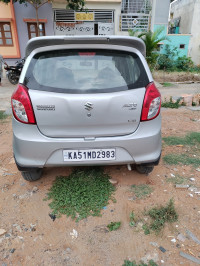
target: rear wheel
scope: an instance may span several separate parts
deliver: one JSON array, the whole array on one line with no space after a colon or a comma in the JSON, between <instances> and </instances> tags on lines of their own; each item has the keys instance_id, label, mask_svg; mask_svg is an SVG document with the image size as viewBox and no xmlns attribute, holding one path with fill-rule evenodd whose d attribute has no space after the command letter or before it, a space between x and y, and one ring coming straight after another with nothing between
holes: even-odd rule
<instances>
[{"instance_id":1,"label":"rear wheel","mask_svg":"<svg viewBox=\"0 0 200 266\"><path fill-rule=\"evenodd\" d=\"M30 182L38 180L42 177L42 169L38 168L33 170L27 171L22 171L21 173L23 177L26 181L30 181Z\"/></svg>"},{"instance_id":2,"label":"rear wheel","mask_svg":"<svg viewBox=\"0 0 200 266\"><path fill-rule=\"evenodd\" d=\"M150 166L140 165L136 165L136 169L139 173L144 174L148 174L152 172L154 168L154 166Z\"/></svg>"},{"instance_id":3,"label":"rear wheel","mask_svg":"<svg viewBox=\"0 0 200 266\"><path fill-rule=\"evenodd\" d=\"M19 76L12 72L11 71L8 75L8 80L9 80L11 84L16 85L17 84L19 80Z\"/></svg>"}]
</instances>

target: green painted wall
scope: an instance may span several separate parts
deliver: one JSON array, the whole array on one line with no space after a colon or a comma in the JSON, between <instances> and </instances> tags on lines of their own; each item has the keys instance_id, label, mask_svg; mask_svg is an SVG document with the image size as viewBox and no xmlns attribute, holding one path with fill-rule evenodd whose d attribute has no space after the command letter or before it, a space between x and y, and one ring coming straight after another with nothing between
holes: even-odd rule
<instances>
[{"instance_id":1,"label":"green painted wall","mask_svg":"<svg viewBox=\"0 0 200 266\"><path fill-rule=\"evenodd\" d=\"M161 46L160 53L165 54L166 52L165 45L168 44L172 50L177 49L177 53L178 53L177 57L187 56L188 54L188 48L191 35L170 34L167 34L167 27L165 24L164 26L160 25L154 25L154 31L162 26L163 30L160 36L166 36L167 38L167 40L162 41L163 45ZM180 45L183 44L185 45L184 49L182 49L181 50Z\"/></svg>"}]
</instances>

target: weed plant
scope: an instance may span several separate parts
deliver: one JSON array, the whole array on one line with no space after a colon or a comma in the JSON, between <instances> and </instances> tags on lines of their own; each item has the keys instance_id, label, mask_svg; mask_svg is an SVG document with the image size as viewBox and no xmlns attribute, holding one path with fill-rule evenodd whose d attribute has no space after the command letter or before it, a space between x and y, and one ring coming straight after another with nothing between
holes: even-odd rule
<instances>
[{"instance_id":1,"label":"weed plant","mask_svg":"<svg viewBox=\"0 0 200 266\"><path fill-rule=\"evenodd\" d=\"M121 222L111 222L111 223L107 225L107 227L109 230L110 231L115 231L120 228L121 224Z\"/></svg>"},{"instance_id":2,"label":"weed plant","mask_svg":"<svg viewBox=\"0 0 200 266\"><path fill-rule=\"evenodd\" d=\"M164 228L166 222L167 223L172 223L178 220L178 215L175 209L173 199L170 199L170 200L166 206L157 207L150 209L147 213L148 216L150 216L151 220L150 224L145 224L145 228L146 230L153 231L157 234Z\"/></svg>"},{"instance_id":3,"label":"weed plant","mask_svg":"<svg viewBox=\"0 0 200 266\"><path fill-rule=\"evenodd\" d=\"M172 97L171 96L169 101L165 101L161 103L161 107L166 108L178 109L178 108L182 106L179 102L181 101L179 100L178 100L175 102L172 101Z\"/></svg>"},{"instance_id":4,"label":"weed plant","mask_svg":"<svg viewBox=\"0 0 200 266\"><path fill-rule=\"evenodd\" d=\"M129 227L134 227L136 224L135 220L135 216L133 212L134 211L132 211L129 216L130 220L129 225L131 226Z\"/></svg>"},{"instance_id":5,"label":"weed plant","mask_svg":"<svg viewBox=\"0 0 200 266\"><path fill-rule=\"evenodd\" d=\"M7 118L9 116L7 115L6 115L4 111L0 111L0 120L3 120Z\"/></svg>"},{"instance_id":6,"label":"weed plant","mask_svg":"<svg viewBox=\"0 0 200 266\"><path fill-rule=\"evenodd\" d=\"M195 72L199 72L200 70L199 66L195 66L191 58L192 57L183 56L179 56L179 52L180 53L177 48L171 48L170 45L166 44L164 50L165 48L165 54L159 54L158 58L157 59L157 66L156 66L158 70L171 71L177 71L179 72L184 71Z\"/></svg>"},{"instance_id":7,"label":"weed plant","mask_svg":"<svg viewBox=\"0 0 200 266\"><path fill-rule=\"evenodd\" d=\"M152 260L149 261L148 264L147 264L143 262L141 262L138 264L134 261L125 260L123 265L121 266L157 266L159 265Z\"/></svg>"},{"instance_id":8,"label":"weed plant","mask_svg":"<svg viewBox=\"0 0 200 266\"><path fill-rule=\"evenodd\" d=\"M62 176L57 177L48 194L46 200L53 200L49 205L52 210L54 215L59 216L63 214L67 216L70 216L77 221L85 218L89 216L100 216L102 208L107 205L109 200L116 200L111 196L115 189L113 185L109 181L110 176L103 172L102 168L92 168L94 169L86 168L88 169L81 170L77 169L72 172L68 177Z\"/></svg>"},{"instance_id":9,"label":"weed plant","mask_svg":"<svg viewBox=\"0 0 200 266\"><path fill-rule=\"evenodd\" d=\"M150 230L148 225L146 224L145 223L142 227L143 231L144 229L144 234L147 235L151 234L150 233Z\"/></svg>"}]
</instances>

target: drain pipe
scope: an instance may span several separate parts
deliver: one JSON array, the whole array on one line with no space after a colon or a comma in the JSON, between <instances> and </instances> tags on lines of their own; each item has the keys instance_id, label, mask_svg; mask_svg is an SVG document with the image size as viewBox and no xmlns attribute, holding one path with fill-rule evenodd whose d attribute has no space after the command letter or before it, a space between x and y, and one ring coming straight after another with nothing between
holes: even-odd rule
<instances>
[{"instance_id":1,"label":"drain pipe","mask_svg":"<svg viewBox=\"0 0 200 266\"><path fill-rule=\"evenodd\" d=\"M130 172L132 169L131 165L129 164L127 164L127 167Z\"/></svg>"}]
</instances>

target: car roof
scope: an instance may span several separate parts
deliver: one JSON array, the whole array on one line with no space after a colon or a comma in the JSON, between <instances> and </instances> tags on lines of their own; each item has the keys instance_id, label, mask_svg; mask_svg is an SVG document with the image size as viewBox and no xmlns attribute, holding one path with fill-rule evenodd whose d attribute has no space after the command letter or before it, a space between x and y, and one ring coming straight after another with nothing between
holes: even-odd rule
<instances>
[{"instance_id":1,"label":"car roof","mask_svg":"<svg viewBox=\"0 0 200 266\"><path fill-rule=\"evenodd\" d=\"M33 38L32 39L28 41L26 48L26 57L34 50L41 47L70 44L100 44L115 45L126 46L135 48L140 51L145 57L146 53L146 47L143 41L143 40L140 39L136 37L124 36L47 36L43 37L39 37Z\"/></svg>"}]
</instances>

